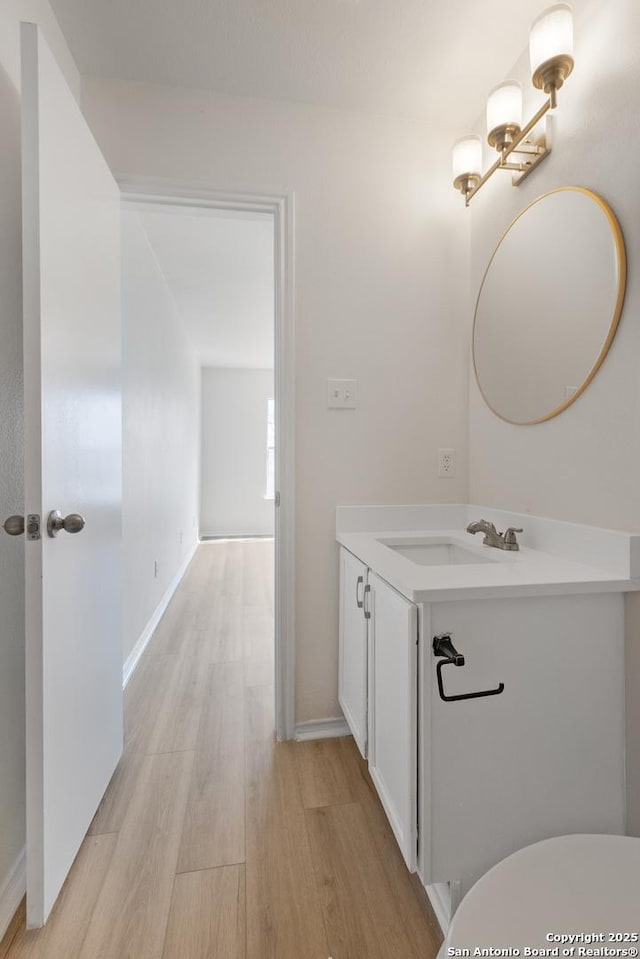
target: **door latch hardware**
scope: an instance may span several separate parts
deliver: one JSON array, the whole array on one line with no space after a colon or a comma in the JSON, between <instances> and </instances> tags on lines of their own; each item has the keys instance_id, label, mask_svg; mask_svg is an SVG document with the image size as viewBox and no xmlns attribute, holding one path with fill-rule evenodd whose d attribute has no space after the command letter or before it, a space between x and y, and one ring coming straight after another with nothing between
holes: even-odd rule
<instances>
[{"instance_id":1,"label":"door latch hardware","mask_svg":"<svg viewBox=\"0 0 640 959\"><path fill-rule=\"evenodd\" d=\"M41 538L40 515L38 514L27 514L26 533L26 538L30 541L36 541Z\"/></svg>"},{"instance_id":2,"label":"door latch hardware","mask_svg":"<svg viewBox=\"0 0 640 959\"><path fill-rule=\"evenodd\" d=\"M4 531L9 535L14 536L18 536L24 533L25 527L24 517L21 515L13 515L8 517L3 524Z\"/></svg>"},{"instance_id":3,"label":"door latch hardware","mask_svg":"<svg viewBox=\"0 0 640 959\"><path fill-rule=\"evenodd\" d=\"M442 658L438 661L436 669L439 694L441 699L448 702L492 696L501 694L505 688L503 682L499 683L498 688L450 696L446 695L444 691L443 682L441 673L444 666L451 665L458 667L465 666L465 657L457 651L453 645L450 632L437 635L433 639L433 647L434 655Z\"/></svg>"}]
</instances>

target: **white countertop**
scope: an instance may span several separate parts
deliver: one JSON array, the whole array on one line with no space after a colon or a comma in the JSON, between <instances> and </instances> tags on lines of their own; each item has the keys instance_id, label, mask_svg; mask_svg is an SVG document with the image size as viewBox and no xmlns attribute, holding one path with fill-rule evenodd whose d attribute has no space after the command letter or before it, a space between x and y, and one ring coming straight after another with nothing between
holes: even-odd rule
<instances>
[{"instance_id":1,"label":"white countertop","mask_svg":"<svg viewBox=\"0 0 640 959\"><path fill-rule=\"evenodd\" d=\"M620 592L640 590L640 535L584 526L472 506L426 506L419 507L340 507L337 516L337 541L402 594L415 603L470 599L605 592ZM386 545L380 540L396 540L406 543L426 537L445 539L479 557L478 564L419 565ZM482 518L493 521L500 531L507 526L523 526L525 532L518 536L521 546L519 551L508 551L482 545L483 533L473 536L465 531L467 522ZM367 529L357 528L374 522L376 527ZM526 545L528 539L536 541L536 548ZM425 525L416 529L417 521Z\"/></svg>"}]
</instances>

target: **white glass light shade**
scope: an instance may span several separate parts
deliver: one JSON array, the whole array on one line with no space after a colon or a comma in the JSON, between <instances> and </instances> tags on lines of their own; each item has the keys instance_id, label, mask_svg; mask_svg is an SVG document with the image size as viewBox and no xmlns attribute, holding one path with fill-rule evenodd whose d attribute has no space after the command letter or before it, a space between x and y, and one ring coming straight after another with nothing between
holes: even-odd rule
<instances>
[{"instance_id":1,"label":"white glass light shade","mask_svg":"<svg viewBox=\"0 0 640 959\"><path fill-rule=\"evenodd\" d=\"M486 108L487 130L491 131L505 125L516 125L520 127L522 123L522 89L518 82L510 80L502 83L493 89L489 95Z\"/></svg>"},{"instance_id":2,"label":"white glass light shade","mask_svg":"<svg viewBox=\"0 0 640 959\"><path fill-rule=\"evenodd\" d=\"M454 179L471 175L481 176L482 166L482 144L479 136L468 136L459 140L454 144L453 151L453 173Z\"/></svg>"},{"instance_id":3,"label":"white glass light shade","mask_svg":"<svg viewBox=\"0 0 640 959\"><path fill-rule=\"evenodd\" d=\"M531 25L529 43L529 49L531 72L533 73L544 63L557 56L564 55L573 56L573 20L571 8L567 3L558 3L544 11Z\"/></svg>"}]
</instances>

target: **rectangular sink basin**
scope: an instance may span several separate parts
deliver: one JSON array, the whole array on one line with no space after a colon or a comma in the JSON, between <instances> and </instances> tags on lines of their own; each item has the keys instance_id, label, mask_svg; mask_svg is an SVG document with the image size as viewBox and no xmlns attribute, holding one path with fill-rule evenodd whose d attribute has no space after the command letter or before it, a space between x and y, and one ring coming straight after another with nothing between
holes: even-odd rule
<instances>
[{"instance_id":1,"label":"rectangular sink basin","mask_svg":"<svg viewBox=\"0 0 640 959\"><path fill-rule=\"evenodd\" d=\"M416 564L424 566L465 565L473 565L493 562L490 558L480 555L474 551L466 549L454 543L448 542L409 540L396 541L380 540L381 543Z\"/></svg>"}]
</instances>

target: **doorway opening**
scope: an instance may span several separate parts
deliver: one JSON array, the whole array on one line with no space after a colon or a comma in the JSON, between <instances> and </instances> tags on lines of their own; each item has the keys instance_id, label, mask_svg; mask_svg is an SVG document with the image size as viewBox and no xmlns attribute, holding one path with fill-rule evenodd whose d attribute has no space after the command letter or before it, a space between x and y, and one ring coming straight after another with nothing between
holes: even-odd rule
<instances>
[{"instance_id":1,"label":"doorway opening","mask_svg":"<svg viewBox=\"0 0 640 959\"><path fill-rule=\"evenodd\" d=\"M243 195L180 188L150 180L122 180L123 221L134 221L143 232L198 357L200 429L197 505L184 505L185 517L179 520L181 545L194 539L194 522L201 548L224 546L239 549L245 544L266 574L259 582L270 584L273 615L273 667L276 738L291 739L294 733L293 390L292 240L293 204L291 195ZM263 642L261 664L252 663L251 669L269 670ZM125 543L126 539L126 481L125 477ZM173 373L167 375L169 390Z\"/></svg>"}]
</instances>

